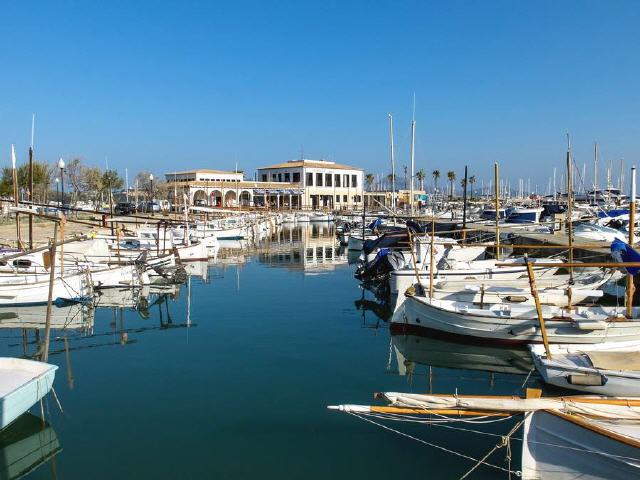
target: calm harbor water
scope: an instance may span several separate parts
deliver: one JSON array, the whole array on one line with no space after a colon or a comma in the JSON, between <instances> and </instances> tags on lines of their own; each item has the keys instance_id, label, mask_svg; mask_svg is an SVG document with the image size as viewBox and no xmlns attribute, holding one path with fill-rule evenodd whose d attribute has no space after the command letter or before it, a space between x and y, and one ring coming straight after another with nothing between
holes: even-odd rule
<instances>
[{"instance_id":1,"label":"calm harbor water","mask_svg":"<svg viewBox=\"0 0 640 480\"><path fill-rule=\"evenodd\" d=\"M420 337L391 337L387 322L391 308L357 285L348 254L336 245L332 226L285 228L247 251L231 244L206 265L194 265L187 285L156 287L139 292L111 291L103 294L95 311L76 306L55 309L51 362L59 366L54 386L65 413L61 413L49 394L44 411L50 425L44 430L38 418L24 417L1 436L0 478L60 479L217 478L356 478L379 479L417 475L432 478L458 478L474 463L392 433L347 414L326 410L328 404L352 403L371 404L374 391L444 392L505 394L519 393L529 367L527 353L502 349L478 349ZM0 354L8 357L34 353L37 348L36 328L43 328L44 308L0 311ZM430 426L391 424L395 428L478 459L494 446L498 438ZM510 420L482 430L495 433L505 433L511 426ZM482 467L471 478L497 478L498 472ZM513 442L514 462L519 465L520 442ZM492 457L493 462L506 467L503 452ZM39 406L32 413L40 417Z\"/></svg>"}]
</instances>

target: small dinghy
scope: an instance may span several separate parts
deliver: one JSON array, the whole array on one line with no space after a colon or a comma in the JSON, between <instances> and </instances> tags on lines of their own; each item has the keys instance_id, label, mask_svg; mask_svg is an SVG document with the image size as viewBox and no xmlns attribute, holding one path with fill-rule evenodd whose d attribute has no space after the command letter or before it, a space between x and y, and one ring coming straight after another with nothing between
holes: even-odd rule
<instances>
[{"instance_id":1,"label":"small dinghy","mask_svg":"<svg viewBox=\"0 0 640 480\"><path fill-rule=\"evenodd\" d=\"M55 372L58 367L47 363L23 359L4 357L0 357L0 430L5 428L33 406L51 390L55 376Z\"/></svg>"},{"instance_id":2,"label":"small dinghy","mask_svg":"<svg viewBox=\"0 0 640 480\"><path fill-rule=\"evenodd\" d=\"M529 345L535 366L546 383L560 387L599 395L640 397L640 341L633 341L614 343L605 343L590 345L550 345L551 359L547 356L543 345Z\"/></svg>"}]
</instances>

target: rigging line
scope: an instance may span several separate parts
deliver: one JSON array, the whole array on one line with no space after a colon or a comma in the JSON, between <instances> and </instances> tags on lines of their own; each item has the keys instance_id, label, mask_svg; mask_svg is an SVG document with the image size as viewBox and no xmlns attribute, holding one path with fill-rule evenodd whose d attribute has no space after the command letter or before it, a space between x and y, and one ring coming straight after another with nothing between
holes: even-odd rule
<instances>
[{"instance_id":1,"label":"rigging line","mask_svg":"<svg viewBox=\"0 0 640 480\"><path fill-rule=\"evenodd\" d=\"M524 423L530 413L526 413L523 419L515 425L513 427L506 436L503 436L501 441L497 444L481 459L469 470L458 480L463 480L466 478L482 464L487 464L486 459L498 449L506 445L508 451L507 456L509 460L509 467L508 471L509 475L511 474L510 461L510 455L511 450L510 443L510 438Z\"/></svg>"},{"instance_id":2,"label":"rigging line","mask_svg":"<svg viewBox=\"0 0 640 480\"><path fill-rule=\"evenodd\" d=\"M448 449L442 446L428 442L427 441L399 431L353 412L345 412L360 419L380 427L386 430L416 441L423 444L466 459L471 461L478 462L478 460L468 455ZM511 473L511 471L505 468L485 462L484 465L500 470L507 473Z\"/></svg>"},{"instance_id":3,"label":"rigging line","mask_svg":"<svg viewBox=\"0 0 640 480\"><path fill-rule=\"evenodd\" d=\"M432 417L437 417L437 420L427 420L422 417L418 417L410 415L387 413L389 414L382 414L365 412L360 415L375 417L375 418L391 420L405 422L409 422L425 424L450 423L459 423L484 424L495 423L511 419L513 415L504 417L482 416L473 417L465 419L461 418L454 418L443 415L431 413Z\"/></svg>"},{"instance_id":4,"label":"rigging line","mask_svg":"<svg viewBox=\"0 0 640 480\"><path fill-rule=\"evenodd\" d=\"M521 386L521 389L523 389L529 380L529 379L534 371L536 370L536 367L534 365L530 370Z\"/></svg>"}]
</instances>

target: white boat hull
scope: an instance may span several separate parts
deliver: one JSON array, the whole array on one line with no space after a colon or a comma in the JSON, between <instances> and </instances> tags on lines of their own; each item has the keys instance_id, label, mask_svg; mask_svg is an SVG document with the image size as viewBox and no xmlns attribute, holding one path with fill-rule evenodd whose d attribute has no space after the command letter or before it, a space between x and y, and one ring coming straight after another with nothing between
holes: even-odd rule
<instances>
[{"instance_id":1,"label":"white boat hull","mask_svg":"<svg viewBox=\"0 0 640 480\"><path fill-rule=\"evenodd\" d=\"M454 311L437 306L438 300L434 300L432 305L426 297L408 297L403 306L404 312L392 318L391 329L407 333L434 332L463 339L470 342L485 341L514 344L541 343L542 337L535 309L531 309L532 313L527 315L511 316L505 308L504 315L488 309L484 312L481 308L465 309ZM589 317L577 320L569 317L561 318L551 318L545 314L545 324L549 341L553 343L582 344L590 344L604 342L619 342L635 340L640 337L640 320L607 321L590 321Z\"/></svg>"},{"instance_id":2,"label":"white boat hull","mask_svg":"<svg viewBox=\"0 0 640 480\"><path fill-rule=\"evenodd\" d=\"M640 351L640 341L633 341L611 344L606 343L591 346L551 345L552 359L547 358L542 345L534 345L530 346L532 358L536 368L546 383L559 387L598 395L628 397L640 397L640 371L630 361L635 352ZM588 356L589 352L603 352L615 355L621 355L629 360L627 369L598 368L594 366Z\"/></svg>"},{"instance_id":3,"label":"white boat hull","mask_svg":"<svg viewBox=\"0 0 640 480\"><path fill-rule=\"evenodd\" d=\"M0 430L5 428L34 405L50 391L53 385L57 366L35 361L6 357L0 359L0 394L2 398L0 405Z\"/></svg>"},{"instance_id":4,"label":"white boat hull","mask_svg":"<svg viewBox=\"0 0 640 480\"><path fill-rule=\"evenodd\" d=\"M540 410L529 415L524 423L522 458L522 480L625 480L640 478L640 449L624 442L564 419L561 415L553 414Z\"/></svg>"}]
</instances>

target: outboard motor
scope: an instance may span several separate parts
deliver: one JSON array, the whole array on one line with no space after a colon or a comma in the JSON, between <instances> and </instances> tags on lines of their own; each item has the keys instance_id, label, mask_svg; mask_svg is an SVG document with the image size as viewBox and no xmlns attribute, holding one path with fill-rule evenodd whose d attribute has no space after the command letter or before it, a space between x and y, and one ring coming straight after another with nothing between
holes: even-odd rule
<instances>
[{"instance_id":1,"label":"outboard motor","mask_svg":"<svg viewBox=\"0 0 640 480\"><path fill-rule=\"evenodd\" d=\"M402 252L398 251L392 251L387 248L383 248L378 251L375 257L371 262L366 263L359 267L355 274L356 278L364 282L369 282L382 281L388 278L389 274L394 270L401 268L407 263Z\"/></svg>"}]
</instances>

